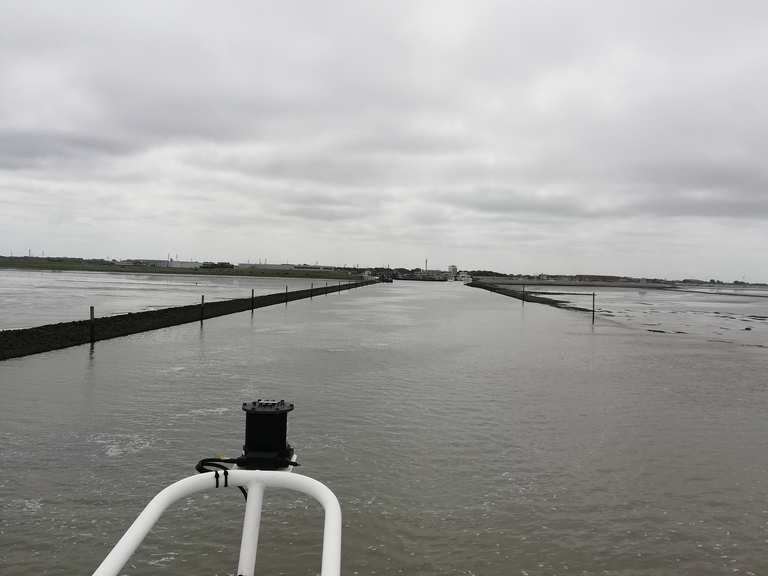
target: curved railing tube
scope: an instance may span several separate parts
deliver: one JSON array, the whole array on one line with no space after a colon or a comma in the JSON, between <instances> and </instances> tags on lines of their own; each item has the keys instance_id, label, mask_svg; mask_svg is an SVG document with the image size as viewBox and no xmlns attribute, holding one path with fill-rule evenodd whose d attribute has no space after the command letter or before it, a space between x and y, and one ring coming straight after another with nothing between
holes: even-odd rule
<instances>
[{"instance_id":1,"label":"curved railing tube","mask_svg":"<svg viewBox=\"0 0 768 576\"><path fill-rule=\"evenodd\" d=\"M320 482L309 477L281 471L242 470L234 469L226 472L210 472L188 477L171 484L156 495L144 509L95 571L92 576L117 576L165 510L173 503L194 493L213 488L242 486L249 490L243 524L243 530L237 575L253 576L254 572L263 492L265 488L283 488L304 493L316 499L324 508L324 525L321 576L340 576L341 538L341 510L337 499L331 490Z\"/></svg>"}]
</instances>

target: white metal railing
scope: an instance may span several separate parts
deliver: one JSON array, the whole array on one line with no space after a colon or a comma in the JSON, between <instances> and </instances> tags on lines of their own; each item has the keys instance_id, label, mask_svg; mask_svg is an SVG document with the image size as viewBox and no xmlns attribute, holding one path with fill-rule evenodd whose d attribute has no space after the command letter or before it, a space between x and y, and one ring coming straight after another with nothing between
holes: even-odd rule
<instances>
[{"instance_id":1,"label":"white metal railing","mask_svg":"<svg viewBox=\"0 0 768 576\"><path fill-rule=\"evenodd\" d=\"M173 503L194 493L213 488L242 486L248 489L237 575L254 576L263 494L265 487L283 488L304 493L316 499L324 508L324 525L321 576L340 576L341 536L341 510L337 499L331 490L320 482L309 477L284 471L270 471L233 469L226 472L209 472L188 477L171 484L156 495L144 509L96 570L92 576L117 576L120 571L166 509Z\"/></svg>"}]
</instances>

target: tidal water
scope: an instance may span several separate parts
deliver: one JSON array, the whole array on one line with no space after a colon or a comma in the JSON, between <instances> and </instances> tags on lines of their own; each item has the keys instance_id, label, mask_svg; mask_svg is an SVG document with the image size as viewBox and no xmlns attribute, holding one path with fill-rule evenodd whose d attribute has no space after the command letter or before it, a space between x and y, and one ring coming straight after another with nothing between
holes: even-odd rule
<instances>
[{"instance_id":1,"label":"tidal water","mask_svg":"<svg viewBox=\"0 0 768 576\"><path fill-rule=\"evenodd\" d=\"M526 286L527 291L534 291L550 297L566 301L573 305L588 309L592 309L592 299L590 293L594 291L597 315L604 324L613 319L618 325L636 328L655 333L680 334L690 334L702 337L709 341L768 348L768 289L762 289L715 291L672 289L667 290L607 287L560 287L551 286Z\"/></svg>"},{"instance_id":2,"label":"tidal water","mask_svg":"<svg viewBox=\"0 0 768 576\"><path fill-rule=\"evenodd\" d=\"M108 341L0 363L0 573L12 575L89 574L153 495L164 486L191 473L200 457L239 454L243 441L242 401L270 397L290 399L297 405L289 420L289 437L303 463L299 471L325 482L339 497L344 517L343 573L349 575L755 574L768 572L768 355L765 349L688 334L650 333L630 322L601 317L593 328L588 314L531 304L457 284L394 282L228 316ZM237 490L220 490L186 499L169 512L126 567L124 575L232 574L236 564L243 502ZM320 558L321 514L317 505L289 493L268 490L257 568L259 574L317 574Z\"/></svg>"},{"instance_id":3,"label":"tidal water","mask_svg":"<svg viewBox=\"0 0 768 576\"><path fill-rule=\"evenodd\" d=\"M252 288L257 295L283 291L287 285L290 290L306 289L312 286L334 285L340 280L172 274L140 274L70 271L0 269L0 330L22 328L54 323L87 319L90 313L90 306L94 306L96 316L106 316L176 306L199 304L202 296L208 301L250 297Z\"/></svg>"}]
</instances>

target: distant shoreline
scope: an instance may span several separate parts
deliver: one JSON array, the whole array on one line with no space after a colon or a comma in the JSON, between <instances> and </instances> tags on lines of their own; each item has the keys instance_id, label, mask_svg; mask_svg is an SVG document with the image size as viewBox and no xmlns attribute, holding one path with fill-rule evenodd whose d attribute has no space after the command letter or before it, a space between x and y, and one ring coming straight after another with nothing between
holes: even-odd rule
<instances>
[{"instance_id":1,"label":"distant shoreline","mask_svg":"<svg viewBox=\"0 0 768 576\"><path fill-rule=\"evenodd\" d=\"M518 286L555 286L578 287L607 287L643 289L674 290L678 290L678 285L673 283L637 282L583 281L565 281L525 279L498 277L481 276L479 277L473 277L473 281L490 284Z\"/></svg>"},{"instance_id":2,"label":"distant shoreline","mask_svg":"<svg viewBox=\"0 0 768 576\"><path fill-rule=\"evenodd\" d=\"M40 258L18 257L0 257L0 269L63 271L103 272L137 274L162 274L253 277L308 278L319 278L353 280L361 279L361 275L346 271L332 270L276 269L259 270L250 268L242 270L219 268L168 268L142 265L96 264L49 260Z\"/></svg>"},{"instance_id":3,"label":"distant shoreline","mask_svg":"<svg viewBox=\"0 0 768 576\"><path fill-rule=\"evenodd\" d=\"M762 295L750 294L740 294L739 291L750 290L768 290L768 284L748 284L744 285L728 284L696 284L677 282L660 283L656 282L633 282L589 281L566 281L525 279L489 276L479 276L473 278L474 281L502 286L545 286L617 288L665 290L671 291L740 296L767 297Z\"/></svg>"}]
</instances>

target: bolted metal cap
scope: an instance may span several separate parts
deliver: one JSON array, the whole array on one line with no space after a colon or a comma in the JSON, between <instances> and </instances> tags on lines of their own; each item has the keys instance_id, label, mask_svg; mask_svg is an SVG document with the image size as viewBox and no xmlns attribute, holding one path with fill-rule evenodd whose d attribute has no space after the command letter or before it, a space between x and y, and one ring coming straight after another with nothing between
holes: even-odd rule
<instances>
[{"instance_id":1,"label":"bolted metal cap","mask_svg":"<svg viewBox=\"0 0 768 576\"><path fill-rule=\"evenodd\" d=\"M259 399L256 401L242 403L242 409L248 414L284 414L293 410L294 408L294 404L283 400L267 400Z\"/></svg>"}]
</instances>

